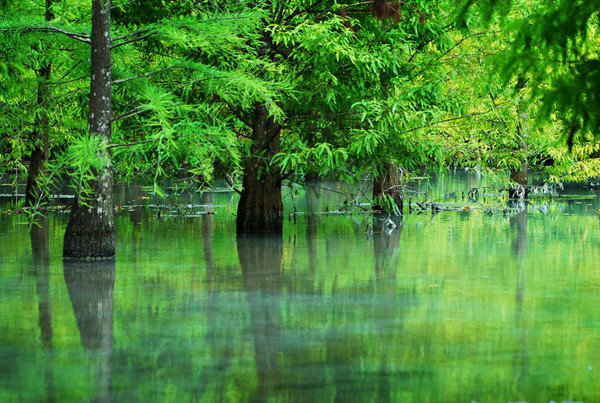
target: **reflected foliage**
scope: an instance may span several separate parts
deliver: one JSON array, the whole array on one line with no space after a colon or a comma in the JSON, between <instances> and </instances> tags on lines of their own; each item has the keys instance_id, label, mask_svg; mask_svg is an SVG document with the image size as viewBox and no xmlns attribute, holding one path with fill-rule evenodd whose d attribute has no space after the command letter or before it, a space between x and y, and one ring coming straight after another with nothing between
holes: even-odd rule
<instances>
[{"instance_id":1,"label":"reflected foliage","mask_svg":"<svg viewBox=\"0 0 600 403\"><path fill-rule=\"evenodd\" d=\"M217 401L598 401L596 364L600 359L597 335L600 318L595 305L600 278L596 263L600 257L596 199L528 204L526 209L507 205L507 213L490 215L476 203L485 204L485 194L476 202L464 199L473 210L405 215L391 232L383 219L370 226L371 217L322 214L326 206L339 206L345 198L322 189L299 192L287 211L306 209L313 214L299 214L286 225L283 238L236 237L229 194L206 195L201 203L216 213L192 217L166 214L158 219L156 211L146 208L116 214L118 245L116 266L62 266L60 247L66 216L51 213L45 231L31 232L9 215L0 215L0 236L8 247L0 256L0 401L17 400ZM426 188L437 197L450 193L486 185L470 176L462 181L439 180ZM125 197L140 198L135 191Z\"/></svg>"}]
</instances>

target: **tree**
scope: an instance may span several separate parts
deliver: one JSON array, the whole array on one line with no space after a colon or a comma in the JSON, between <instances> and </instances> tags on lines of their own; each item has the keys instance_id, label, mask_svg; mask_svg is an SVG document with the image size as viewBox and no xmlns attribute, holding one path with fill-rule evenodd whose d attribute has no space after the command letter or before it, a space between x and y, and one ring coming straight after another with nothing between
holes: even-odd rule
<instances>
[{"instance_id":1,"label":"tree","mask_svg":"<svg viewBox=\"0 0 600 403\"><path fill-rule=\"evenodd\" d=\"M49 119L47 109L50 103L50 90L48 84L51 78L52 64L50 60L43 60L36 73L39 78L37 86L37 104L39 109L36 114L35 125L35 131L32 133L34 148L31 153L26 192L25 204L33 207L38 197L41 197L39 186L36 183L48 157L49 149ZM45 7L45 20L49 22L54 18L52 7L53 0L46 0Z\"/></svg>"},{"instance_id":2,"label":"tree","mask_svg":"<svg viewBox=\"0 0 600 403\"><path fill-rule=\"evenodd\" d=\"M260 56L276 66L279 80L287 80L292 89L279 105L286 117L282 120L271 117L265 104L257 104L252 112L241 119L251 129L249 153L244 172L244 184L237 217L238 232L280 232L282 227L281 194L281 180L294 175L328 175L345 180L356 179L367 173L391 177L384 172L389 166L414 167L420 162L435 160L439 154L433 142L419 143L408 133L424 119L431 118L439 100L436 96L442 78L423 74L423 68L433 61L433 48L444 49L450 44L441 19L428 14L433 5L426 1L405 3L402 16L396 3L376 1L365 3L315 1L299 2L269 2L262 30ZM383 185L384 190L394 189L388 184Z\"/></svg>"},{"instance_id":3,"label":"tree","mask_svg":"<svg viewBox=\"0 0 600 403\"><path fill-rule=\"evenodd\" d=\"M496 14L504 17L517 9L523 13L521 18L510 27L515 34L504 65L506 74L515 76L524 72L532 82L537 97L542 101L541 116L546 119L556 116L564 123L564 138L570 148L578 139L589 142L588 134L592 133L593 137L597 136L600 126L600 78L600 65L598 55L598 30L597 11L600 6L599 0L566 2L491 0L477 2L470 0L464 3L461 16L466 27L470 19L479 15L488 21Z\"/></svg>"},{"instance_id":4,"label":"tree","mask_svg":"<svg viewBox=\"0 0 600 403\"><path fill-rule=\"evenodd\" d=\"M91 79L89 108L88 129L89 136L97 139L100 143L98 159L102 161L100 171L96 173L96 177L91 183L92 192L90 197L85 200L77 199L72 207L72 211L65 234L63 254L64 259L113 259L115 252L115 240L112 193L113 177L108 146L111 142L112 111L111 102L111 78L112 80L110 21L111 0L92 0L91 66Z\"/></svg>"}]
</instances>

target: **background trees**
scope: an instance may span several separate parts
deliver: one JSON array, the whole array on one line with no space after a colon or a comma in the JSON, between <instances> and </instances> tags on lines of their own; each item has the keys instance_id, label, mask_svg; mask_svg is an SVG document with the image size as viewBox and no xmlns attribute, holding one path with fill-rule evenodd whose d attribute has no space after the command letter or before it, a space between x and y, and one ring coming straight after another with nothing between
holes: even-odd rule
<instances>
[{"instance_id":1,"label":"background trees","mask_svg":"<svg viewBox=\"0 0 600 403\"><path fill-rule=\"evenodd\" d=\"M576 2L571 6L536 1L488 2L441 3L424 0L397 2L375 0L368 2L313 0L242 2L236 1L129 2L114 4L110 50L112 117L101 124L90 123L101 116L86 106L98 91L88 89L87 79L95 80L88 54L91 40L89 3L51 0L37 6L8 1L3 3L0 31L5 42L1 49L0 73L3 170L28 166L32 177L41 176L40 191L31 182L27 205L38 206L43 192L61 172L68 172L80 199L98 200L94 179L108 159L118 181L141 180L157 195L164 195L163 179L177 177L204 188L216 178L224 179L241 192L237 221L239 232L280 232L282 227L281 182L287 179L298 181L325 176L350 181L374 178L374 204L391 209L401 204L404 180L421 167L448 165L488 168L525 186L527 168L545 169L547 180L583 179L597 174L596 92L597 37L592 2ZM113 128L109 136L89 135L97 127ZM561 136L567 140L564 148L558 141Z\"/></svg>"}]
</instances>

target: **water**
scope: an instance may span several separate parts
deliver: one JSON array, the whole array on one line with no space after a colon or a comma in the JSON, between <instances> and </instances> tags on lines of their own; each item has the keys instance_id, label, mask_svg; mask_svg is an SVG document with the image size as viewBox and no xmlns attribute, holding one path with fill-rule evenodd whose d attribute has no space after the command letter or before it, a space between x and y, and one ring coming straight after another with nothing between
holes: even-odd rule
<instances>
[{"instance_id":1,"label":"water","mask_svg":"<svg viewBox=\"0 0 600 403\"><path fill-rule=\"evenodd\" d=\"M600 401L600 223L597 198L528 205L527 210L487 215L487 207L458 199L473 210L407 216L393 231L382 230L363 215L300 214L286 222L284 238L235 238L232 194L219 193L200 200L197 204L214 204L213 215L176 214L166 208L160 220L155 209L126 206L155 203L141 198L138 190L128 190L117 197L124 210L117 215L117 263L100 266L62 265L61 242L68 215L57 211L50 214L45 229L30 233L19 215L0 214L0 401L78 400L151 401L481 401ZM334 211L342 196L315 189L286 201L287 211ZM439 184L435 192L461 188L465 182Z\"/></svg>"}]
</instances>

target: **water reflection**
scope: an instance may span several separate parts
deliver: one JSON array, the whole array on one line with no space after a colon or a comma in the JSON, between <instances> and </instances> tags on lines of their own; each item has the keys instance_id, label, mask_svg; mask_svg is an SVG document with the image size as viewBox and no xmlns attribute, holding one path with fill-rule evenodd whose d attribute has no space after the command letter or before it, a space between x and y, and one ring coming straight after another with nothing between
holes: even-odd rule
<instances>
[{"instance_id":1,"label":"water reflection","mask_svg":"<svg viewBox=\"0 0 600 403\"><path fill-rule=\"evenodd\" d=\"M36 289L38 301L38 322L40 330L40 338L42 349L48 352L48 359L52 361L53 341L52 314L50 292L49 267L50 269L48 222L47 218L43 217L38 220L38 226L33 226L30 231L30 236L32 252L33 267L36 283ZM46 396L48 400L54 400L54 377L50 365L46 365L44 372L44 380L46 392Z\"/></svg>"},{"instance_id":2,"label":"water reflection","mask_svg":"<svg viewBox=\"0 0 600 403\"><path fill-rule=\"evenodd\" d=\"M41 344L44 349L52 349L52 326L51 305L49 287L49 250L48 227L47 219L43 218L38 222L39 226L32 226L30 233L34 273L36 278L36 288L38 299L39 324L41 337Z\"/></svg>"},{"instance_id":3,"label":"water reflection","mask_svg":"<svg viewBox=\"0 0 600 403\"><path fill-rule=\"evenodd\" d=\"M516 386L518 394L522 395L526 389L525 383L529 373L529 356L528 351L527 328L526 322L523 317L526 295L526 273L527 239L528 209L527 204L521 202L520 207L520 212L510 218L511 238L511 247L512 253L515 259L518 276L515 295L515 328L518 335L519 348L516 348L513 357L513 373L516 379Z\"/></svg>"},{"instance_id":4,"label":"water reflection","mask_svg":"<svg viewBox=\"0 0 600 403\"><path fill-rule=\"evenodd\" d=\"M321 193L321 189L319 183L308 183L305 185L306 193L306 238L308 250L309 268L315 268L317 260L316 243L319 220L318 210L318 200Z\"/></svg>"},{"instance_id":5,"label":"water reflection","mask_svg":"<svg viewBox=\"0 0 600 403\"><path fill-rule=\"evenodd\" d=\"M202 215L202 246L204 254L208 274L212 273L213 263L213 245L212 247L213 240L214 210L214 193L206 193L201 196L200 203L207 206L207 214Z\"/></svg>"},{"instance_id":6,"label":"water reflection","mask_svg":"<svg viewBox=\"0 0 600 403\"><path fill-rule=\"evenodd\" d=\"M375 263L375 272L377 280L395 280L398 265L399 249L399 242L403 227L403 223L402 216L393 216L389 218L385 217L374 217L373 230L373 240Z\"/></svg>"},{"instance_id":7,"label":"water reflection","mask_svg":"<svg viewBox=\"0 0 600 403\"><path fill-rule=\"evenodd\" d=\"M506 215L489 215L471 203L472 211L440 212L432 222L429 214L407 214L392 232L383 220L374 224L372 236L366 236L364 219L356 226L353 217L299 214L297 222L286 227L286 239L236 239L232 215L219 209L226 196L215 193L216 214L192 218L164 217L159 221L149 208L136 218L123 213L117 219L120 231L119 276L113 270L64 267L64 285L58 250L64 218L51 215L50 227L30 231L11 216L1 215L0 237L6 247L0 255L0 362L0 401L90 400L155 401L598 401L599 324L598 297L600 244L595 200L587 204L551 202L547 213L537 206L518 212L518 205L508 207ZM325 211L327 190L307 191L306 211ZM452 181L444 191L455 192ZM210 204L210 194L201 203Z\"/></svg>"},{"instance_id":8,"label":"water reflection","mask_svg":"<svg viewBox=\"0 0 600 403\"><path fill-rule=\"evenodd\" d=\"M258 383L256 400L266 401L279 382L278 378L280 370L279 360L281 337L281 308L280 304L282 280L281 265L283 254L283 244L281 238L277 236L262 238L250 236L238 236L237 241L238 254L242 270L243 284L249 300L251 324L254 341L256 368Z\"/></svg>"},{"instance_id":9,"label":"water reflection","mask_svg":"<svg viewBox=\"0 0 600 403\"><path fill-rule=\"evenodd\" d=\"M96 389L94 401L110 401L113 347L113 315L114 305L113 292L115 277L115 261L90 263L84 262L66 262L64 264L64 276L79 332L82 345L88 351L94 365L96 374Z\"/></svg>"}]
</instances>

